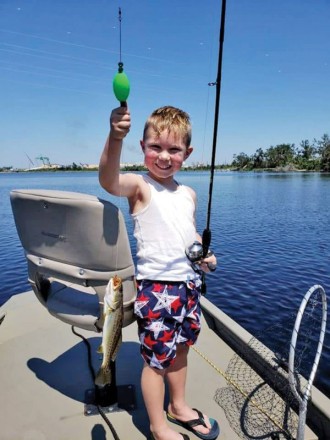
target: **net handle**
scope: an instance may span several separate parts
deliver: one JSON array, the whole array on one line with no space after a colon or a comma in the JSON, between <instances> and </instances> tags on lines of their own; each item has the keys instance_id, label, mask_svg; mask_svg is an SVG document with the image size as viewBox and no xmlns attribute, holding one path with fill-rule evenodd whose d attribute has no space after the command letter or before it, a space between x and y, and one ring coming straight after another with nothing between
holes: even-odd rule
<instances>
[{"instance_id":1,"label":"net handle","mask_svg":"<svg viewBox=\"0 0 330 440\"><path fill-rule=\"evenodd\" d=\"M289 356L289 380L292 391L301 404L304 400L308 400L310 393L312 384L316 373L322 350L325 335L327 315L327 301L325 292L323 287L319 285L313 285L305 295L302 301L299 309L297 315L292 335ZM319 341L311 373L308 380L308 385L303 399L299 394L296 388L296 381L294 376L294 372L295 350L300 326L304 311L309 300L312 295L316 290L320 291L322 298L322 320Z\"/></svg>"},{"instance_id":2,"label":"net handle","mask_svg":"<svg viewBox=\"0 0 330 440\"><path fill-rule=\"evenodd\" d=\"M291 340L289 356L289 381L290 387L294 395L297 399L299 403L299 418L297 434L297 440L303 440L307 413L307 405L311 392L312 385L315 377L321 354L325 335L327 316L327 300L325 292L322 286L318 285L313 285L305 295L298 311L294 327ZM316 290L320 291L322 299L322 319L319 340L315 357L305 392L302 396L298 393L294 371L295 351L300 325L306 306L312 295Z\"/></svg>"}]
</instances>

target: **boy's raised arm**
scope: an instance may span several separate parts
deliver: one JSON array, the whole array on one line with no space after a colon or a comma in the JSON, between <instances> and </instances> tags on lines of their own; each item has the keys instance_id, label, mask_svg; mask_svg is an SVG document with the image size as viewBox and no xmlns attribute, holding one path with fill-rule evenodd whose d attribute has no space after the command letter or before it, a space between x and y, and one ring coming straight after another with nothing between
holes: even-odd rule
<instances>
[{"instance_id":1,"label":"boy's raised arm","mask_svg":"<svg viewBox=\"0 0 330 440\"><path fill-rule=\"evenodd\" d=\"M129 197L133 191L131 179L127 176L120 174L120 159L123 141L124 138L130 130L131 122L129 110L125 107L121 107L113 110L110 119L110 132L105 144L100 160L99 167L99 180L102 187L113 195Z\"/></svg>"}]
</instances>

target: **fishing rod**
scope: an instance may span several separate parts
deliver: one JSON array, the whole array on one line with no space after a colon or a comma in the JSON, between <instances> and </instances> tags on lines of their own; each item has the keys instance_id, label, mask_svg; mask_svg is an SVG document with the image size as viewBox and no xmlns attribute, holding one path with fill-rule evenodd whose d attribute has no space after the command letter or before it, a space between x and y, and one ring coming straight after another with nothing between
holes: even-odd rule
<instances>
[{"instance_id":1,"label":"fishing rod","mask_svg":"<svg viewBox=\"0 0 330 440\"><path fill-rule=\"evenodd\" d=\"M208 203L206 228L204 230L202 236L202 243L196 241L186 249L186 254L188 258L192 263L192 266L195 271L200 273L202 282L201 291L202 295L206 294L205 273L195 264L202 259L213 254L209 250L211 239L211 233L210 226L211 212L215 161L217 141L218 124L220 103L221 84L222 74L222 66L223 50L225 26L226 6L226 0L222 0L221 16L220 23L219 50L218 60L217 77L215 82L208 83L209 86L216 86L215 112L214 123L213 140L211 164L211 168ZM210 271L215 271L216 266L208 262L208 267Z\"/></svg>"},{"instance_id":2,"label":"fishing rod","mask_svg":"<svg viewBox=\"0 0 330 440\"><path fill-rule=\"evenodd\" d=\"M221 16L220 25L219 48L218 63L217 76L216 81L208 84L210 86L216 86L215 115L214 121L213 142L212 151L211 166L211 170L209 188L209 192L206 227L203 232L202 239L203 253L203 257L206 257L209 251L209 247L211 242L211 235L210 224L211 214L212 198L213 188L214 174L216 151L217 142L218 124L220 104L221 85L222 73L222 67L223 49L225 28L226 6L226 0L222 0Z\"/></svg>"}]
</instances>

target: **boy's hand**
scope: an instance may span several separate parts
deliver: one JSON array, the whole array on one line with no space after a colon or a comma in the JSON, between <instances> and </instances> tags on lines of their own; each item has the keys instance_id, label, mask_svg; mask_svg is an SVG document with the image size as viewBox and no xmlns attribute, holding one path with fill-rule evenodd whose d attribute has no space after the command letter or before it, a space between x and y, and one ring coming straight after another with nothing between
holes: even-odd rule
<instances>
[{"instance_id":1,"label":"boy's hand","mask_svg":"<svg viewBox=\"0 0 330 440\"><path fill-rule=\"evenodd\" d=\"M127 107L120 107L113 110L110 117L110 128L111 126L110 134L110 138L116 140L122 140L127 134L130 131L131 123L130 113Z\"/></svg>"},{"instance_id":2,"label":"boy's hand","mask_svg":"<svg viewBox=\"0 0 330 440\"><path fill-rule=\"evenodd\" d=\"M204 258L198 262L199 265L202 271L207 273L211 271L215 271L217 263L217 260L213 252L211 251L210 251L205 258Z\"/></svg>"}]
</instances>

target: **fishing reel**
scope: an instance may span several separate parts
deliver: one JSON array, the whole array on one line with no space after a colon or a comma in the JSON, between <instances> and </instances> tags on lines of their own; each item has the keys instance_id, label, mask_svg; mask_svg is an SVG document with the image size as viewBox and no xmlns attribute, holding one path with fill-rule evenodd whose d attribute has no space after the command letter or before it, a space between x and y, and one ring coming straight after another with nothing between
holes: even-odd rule
<instances>
[{"instance_id":1,"label":"fishing reel","mask_svg":"<svg viewBox=\"0 0 330 440\"><path fill-rule=\"evenodd\" d=\"M199 241L194 241L191 245L187 247L185 251L187 258L191 261L192 265L192 267L196 272L200 272L201 270L197 263L198 262L203 258L213 255L213 251L208 251L206 255L204 255L204 249L202 243L198 242ZM216 270L216 265L211 263L207 263L208 268L212 272Z\"/></svg>"}]
</instances>

